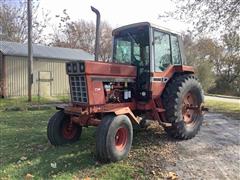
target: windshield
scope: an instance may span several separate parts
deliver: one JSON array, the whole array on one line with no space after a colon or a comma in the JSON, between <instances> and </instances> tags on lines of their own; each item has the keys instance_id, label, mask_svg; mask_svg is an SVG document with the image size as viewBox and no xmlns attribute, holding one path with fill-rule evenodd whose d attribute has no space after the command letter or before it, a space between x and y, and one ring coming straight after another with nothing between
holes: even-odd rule
<instances>
[{"instance_id":1,"label":"windshield","mask_svg":"<svg viewBox=\"0 0 240 180\"><path fill-rule=\"evenodd\" d=\"M129 28L131 29L124 30L115 35L114 40L113 60L118 63L124 63L145 66L149 64L149 54L150 50L149 49L149 27L147 26L140 26L142 27Z\"/></svg>"}]
</instances>

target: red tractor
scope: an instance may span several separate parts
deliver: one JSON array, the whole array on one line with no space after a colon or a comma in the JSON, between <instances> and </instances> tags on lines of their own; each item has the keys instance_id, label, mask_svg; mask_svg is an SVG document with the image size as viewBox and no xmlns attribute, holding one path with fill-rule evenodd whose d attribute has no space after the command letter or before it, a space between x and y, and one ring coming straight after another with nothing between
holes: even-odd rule
<instances>
[{"instance_id":1,"label":"red tractor","mask_svg":"<svg viewBox=\"0 0 240 180\"><path fill-rule=\"evenodd\" d=\"M98 61L100 13L93 6L92 9L97 15L96 41L95 50L95 61L75 61L66 63L66 70L69 77L70 90L71 94L71 103L66 106L57 106L58 111L49 120L47 131L49 141L56 146L77 141L81 137L82 127L97 126L96 141L96 157L102 162L112 162L120 160L127 156L131 148L133 136L133 125L142 125L146 124L147 120L154 120L164 127L165 131L171 136L178 139L189 139L195 136L199 130L203 120L203 112L205 109L203 105L204 98L201 86L194 73L193 67L183 65L186 63L182 42L180 36L172 31L153 25L147 22L132 24L118 28L113 31L113 49L112 62L106 62Z\"/></svg>"}]
</instances>

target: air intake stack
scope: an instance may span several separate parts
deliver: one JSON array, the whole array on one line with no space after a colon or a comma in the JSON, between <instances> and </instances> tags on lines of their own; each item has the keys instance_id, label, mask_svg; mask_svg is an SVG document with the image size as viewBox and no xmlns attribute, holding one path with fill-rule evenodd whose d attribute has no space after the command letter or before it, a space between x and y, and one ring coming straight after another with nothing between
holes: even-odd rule
<instances>
[{"instance_id":1,"label":"air intake stack","mask_svg":"<svg viewBox=\"0 0 240 180\"><path fill-rule=\"evenodd\" d=\"M95 13L96 13L97 18L96 19L96 32L95 47L95 61L98 61L99 51L99 46L100 30L100 13L97 9L92 6L91 5L91 10Z\"/></svg>"}]
</instances>

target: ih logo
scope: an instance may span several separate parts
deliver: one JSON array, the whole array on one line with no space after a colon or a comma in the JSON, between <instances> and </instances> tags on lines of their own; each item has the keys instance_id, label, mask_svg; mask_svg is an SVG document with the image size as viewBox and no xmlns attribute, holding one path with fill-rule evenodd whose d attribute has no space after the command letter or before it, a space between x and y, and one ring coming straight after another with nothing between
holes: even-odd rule
<instances>
[{"instance_id":1,"label":"ih logo","mask_svg":"<svg viewBox=\"0 0 240 180\"><path fill-rule=\"evenodd\" d=\"M95 92L101 91L101 88L95 88L95 90L94 88Z\"/></svg>"}]
</instances>

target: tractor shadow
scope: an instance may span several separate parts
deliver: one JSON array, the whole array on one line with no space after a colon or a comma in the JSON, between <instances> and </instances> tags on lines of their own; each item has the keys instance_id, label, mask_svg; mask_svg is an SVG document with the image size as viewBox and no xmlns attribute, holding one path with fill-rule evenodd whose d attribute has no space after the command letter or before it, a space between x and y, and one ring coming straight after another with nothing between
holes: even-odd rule
<instances>
[{"instance_id":1,"label":"tractor shadow","mask_svg":"<svg viewBox=\"0 0 240 180\"><path fill-rule=\"evenodd\" d=\"M133 164L134 166L139 168L143 170L147 176L152 176L152 171L156 172L157 173L163 173L167 166L175 165L177 156L176 153L176 147L178 140L172 138L168 136L164 130L157 122L153 122L147 129L135 129L134 132L133 142L131 151L129 157L129 162Z\"/></svg>"},{"instance_id":2,"label":"tractor shadow","mask_svg":"<svg viewBox=\"0 0 240 180\"><path fill-rule=\"evenodd\" d=\"M152 145L154 146L158 145L161 146L168 143L174 143L179 141L167 135L167 134L164 130L157 122L153 122L149 127L145 128L138 128L134 129L133 142L133 148L138 149L138 148L147 147Z\"/></svg>"}]
</instances>

